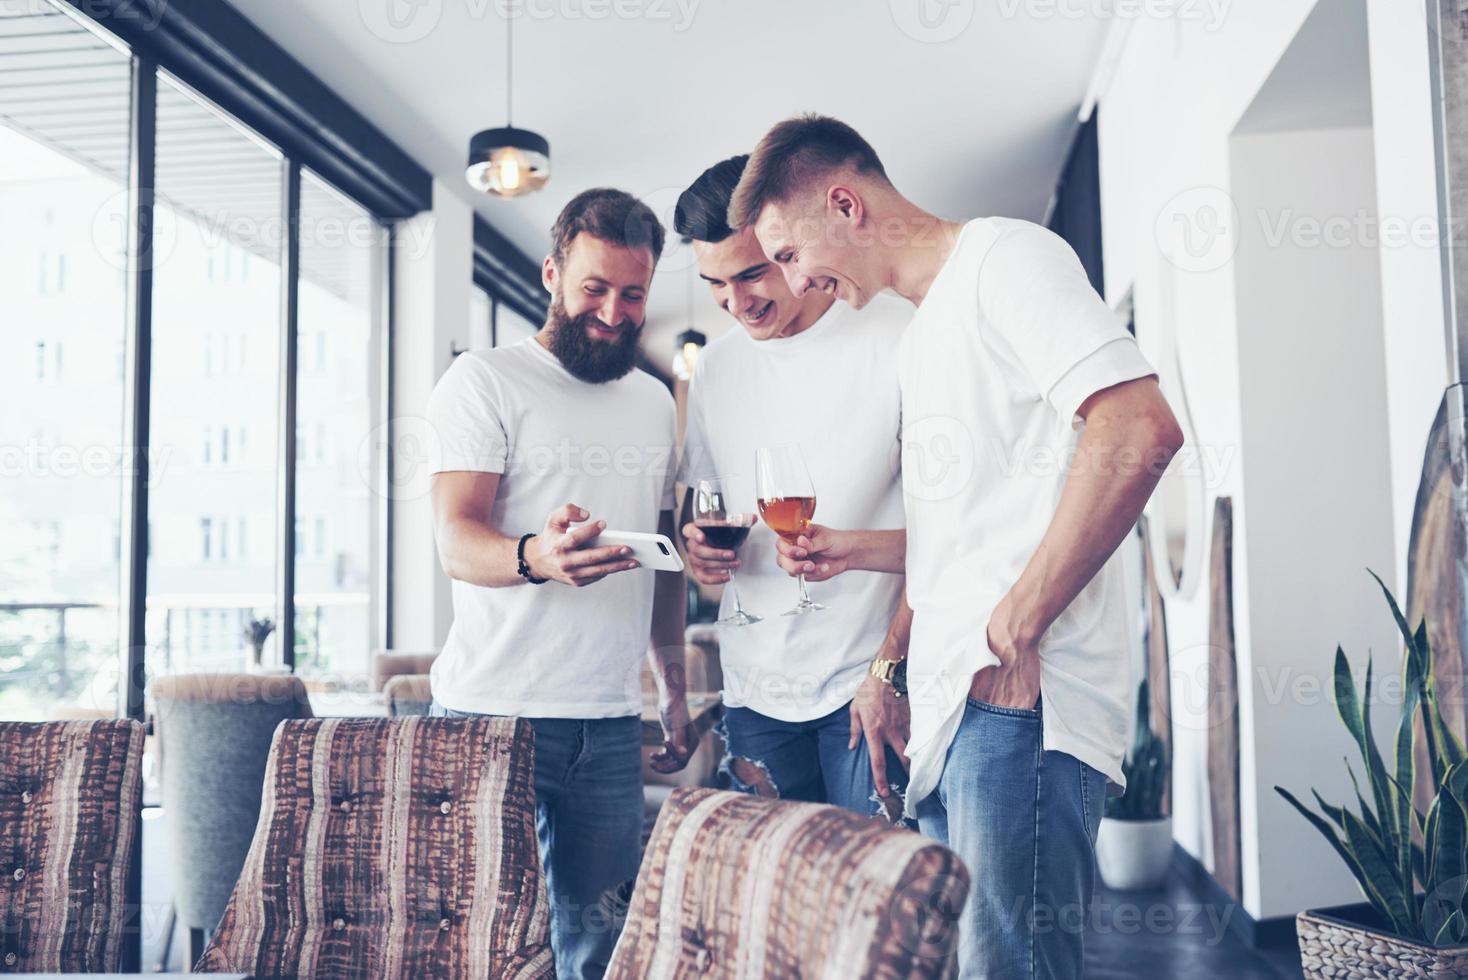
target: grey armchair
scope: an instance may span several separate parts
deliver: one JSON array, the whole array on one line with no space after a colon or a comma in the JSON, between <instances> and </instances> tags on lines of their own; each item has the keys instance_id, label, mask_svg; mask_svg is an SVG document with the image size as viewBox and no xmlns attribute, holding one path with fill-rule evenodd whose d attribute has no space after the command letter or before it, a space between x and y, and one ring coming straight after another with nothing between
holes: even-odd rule
<instances>
[{"instance_id":1,"label":"grey armchair","mask_svg":"<svg viewBox=\"0 0 1468 980\"><path fill-rule=\"evenodd\" d=\"M312 716L306 690L300 678L291 675L193 674L158 678L152 685L160 744L162 794L173 861L174 901L178 919L190 930L189 963L198 959L206 935L219 922L240 871L258 822L264 774L274 732L283 720Z\"/></svg>"},{"instance_id":2,"label":"grey armchair","mask_svg":"<svg viewBox=\"0 0 1468 980\"><path fill-rule=\"evenodd\" d=\"M383 694L388 703L390 716L427 715L431 708L432 694L429 674L400 674L389 678L383 688Z\"/></svg>"},{"instance_id":3,"label":"grey armchair","mask_svg":"<svg viewBox=\"0 0 1468 980\"><path fill-rule=\"evenodd\" d=\"M411 651L387 649L381 649L373 652L370 659L370 688L374 691L383 691L388 681L395 676L404 675L427 675L439 651Z\"/></svg>"}]
</instances>

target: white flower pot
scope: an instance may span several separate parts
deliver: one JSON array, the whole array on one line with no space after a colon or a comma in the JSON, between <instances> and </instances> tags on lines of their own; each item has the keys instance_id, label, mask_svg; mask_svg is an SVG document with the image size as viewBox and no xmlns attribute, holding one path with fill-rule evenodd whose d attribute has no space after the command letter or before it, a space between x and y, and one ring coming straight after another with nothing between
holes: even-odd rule
<instances>
[{"instance_id":1,"label":"white flower pot","mask_svg":"<svg viewBox=\"0 0 1468 980\"><path fill-rule=\"evenodd\" d=\"M1160 889L1165 880L1171 863L1173 845L1172 822L1169 816L1154 820L1122 820L1102 818L1096 845L1097 866L1103 881L1112 890L1129 891Z\"/></svg>"}]
</instances>

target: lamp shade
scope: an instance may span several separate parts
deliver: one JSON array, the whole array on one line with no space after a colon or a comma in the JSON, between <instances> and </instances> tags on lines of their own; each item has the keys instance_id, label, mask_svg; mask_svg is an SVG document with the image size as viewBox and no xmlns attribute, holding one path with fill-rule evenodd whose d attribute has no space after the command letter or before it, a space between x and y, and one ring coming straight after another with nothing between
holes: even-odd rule
<instances>
[{"instance_id":1,"label":"lamp shade","mask_svg":"<svg viewBox=\"0 0 1468 980\"><path fill-rule=\"evenodd\" d=\"M537 133L512 127L501 127L478 132L471 138L466 178L472 187L481 192L503 197L515 197L538 190L550 179L550 154L548 141Z\"/></svg>"}]
</instances>

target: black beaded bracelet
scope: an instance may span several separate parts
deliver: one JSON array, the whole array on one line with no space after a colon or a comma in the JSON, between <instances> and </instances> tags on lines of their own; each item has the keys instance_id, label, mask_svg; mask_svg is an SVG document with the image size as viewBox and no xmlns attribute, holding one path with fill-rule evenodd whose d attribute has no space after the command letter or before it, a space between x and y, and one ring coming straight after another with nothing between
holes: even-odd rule
<instances>
[{"instance_id":1,"label":"black beaded bracelet","mask_svg":"<svg viewBox=\"0 0 1468 980\"><path fill-rule=\"evenodd\" d=\"M517 546L517 573L528 582L537 585L547 583L547 579L535 577L532 573L529 565L525 558L525 547L528 540L535 536L534 532L523 534Z\"/></svg>"}]
</instances>

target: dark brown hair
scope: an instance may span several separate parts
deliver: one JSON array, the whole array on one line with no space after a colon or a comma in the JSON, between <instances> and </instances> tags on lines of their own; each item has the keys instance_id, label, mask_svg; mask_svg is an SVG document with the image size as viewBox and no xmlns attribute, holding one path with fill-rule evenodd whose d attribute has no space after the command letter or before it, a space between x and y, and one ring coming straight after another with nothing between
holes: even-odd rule
<instances>
[{"instance_id":1,"label":"dark brown hair","mask_svg":"<svg viewBox=\"0 0 1468 980\"><path fill-rule=\"evenodd\" d=\"M646 247L651 251L654 266L660 258L664 245L664 229L652 210L632 195L612 188L594 188L578 194L562 209L552 228L552 259L558 267L562 265L568 248L577 235L583 232L610 244L627 248Z\"/></svg>"}]
</instances>

